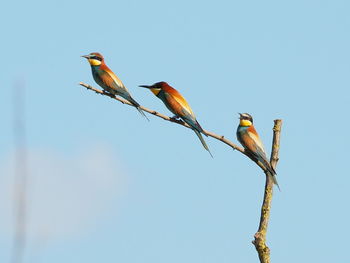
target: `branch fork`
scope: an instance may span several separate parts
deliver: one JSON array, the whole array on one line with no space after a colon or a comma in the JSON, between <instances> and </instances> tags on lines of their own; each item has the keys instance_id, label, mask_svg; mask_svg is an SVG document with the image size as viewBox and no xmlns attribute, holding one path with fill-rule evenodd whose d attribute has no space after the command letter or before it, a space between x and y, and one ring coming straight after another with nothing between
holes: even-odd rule
<instances>
[{"instance_id":1,"label":"branch fork","mask_svg":"<svg viewBox=\"0 0 350 263\"><path fill-rule=\"evenodd\" d=\"M255 246L261 263L270 263L270 250L266 243L266 235L269 221L273 191L273 185L274 187L273 181L270 175L265 172L266 178L264 197L262 206L261 211L261 215L260 222L258 230L254 236L254 240L252 242ZM270 160L271 166L275 169L279 159L280 137L281 128L282 124L282 120L278 119L274 121L273 134L273 138L271 155Z\"/></svg>"},{"instance_id":2,"label":"branch fork","mask_svg":"<svg viewBox=\"0 0 350 263\"><path fill-rule=\"evenodd\" d=\"M253 243L257 251L261 263L270 263L270 250L266 243L266 236L270 214L271 205L273 193L273 188L274 184L272 179L265 170L264 165L260 162L256 160L243 148L226 139L224 135L218 135L210 131L204 130L207 135L224 143L233 149L238 151L245 155L253 161L265 172L266 178L265 188L260 220L258 231L255 233ZM279 160L280 132L281 132L282 120L278 119L274 120L272 148L270 162L272 167L276 170L276 165ZM187 128L191 128L187 124L180 120L162 114L156 111L140 106L142 110L160 118L164 120L179 124ZM107 96L129 106L133 106L131 103L124 99L93 87L80 81L79 85L80 85L99 94Z\"/></svg>"}]
</instances>

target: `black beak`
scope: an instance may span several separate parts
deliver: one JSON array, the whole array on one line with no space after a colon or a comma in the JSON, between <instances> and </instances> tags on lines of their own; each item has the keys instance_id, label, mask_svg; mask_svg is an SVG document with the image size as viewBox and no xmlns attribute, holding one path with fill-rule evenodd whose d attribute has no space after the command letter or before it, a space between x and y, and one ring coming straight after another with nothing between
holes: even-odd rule
<instances>
[{"instance_id":1,"label":"black beak","mask_svg":"<svg viewBox=\"0 0 350 263\"><path fill-rule=\"evenodd\" d=\"M242 118L242 114L241 113L237 113L240 115L239 118L240 120Z\"/></svg>"},{"instance_id":2,"label":"black beak","mask_svg":"<svg viewBox=\"0 0 350 263\"><path fill-rule=\"evenodd\" d=\"M152 86L144 85L139 85L139 87L141 87L150 89Z\"/></svg>"},{"instance_id":3,"label":"black beak","mask_svg":"<svg viewBox=\"0 0 350 263\"><path fill-rule=\"evenodd\" d=\"M85 58L88 59L91 57L89 55L82 55L84 56L80 56Z\"/></svg>"}]
</instances>

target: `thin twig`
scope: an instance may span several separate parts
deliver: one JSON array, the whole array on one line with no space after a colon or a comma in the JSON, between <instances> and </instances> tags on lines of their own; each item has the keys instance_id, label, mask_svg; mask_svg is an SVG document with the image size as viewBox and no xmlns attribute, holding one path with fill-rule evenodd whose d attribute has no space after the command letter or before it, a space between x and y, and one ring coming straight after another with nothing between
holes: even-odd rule
<instances>
[{"instance_id":1,"label":"thin twig","mask_svg":"<svg viewBox=\"0 0 350 263\"><path fill-rule=\"evenodd\" d=\"M273 189L273 182L272 178L268 174L263 164L254 158L243 148L238 146L226 138L222 135L218 135L210 131L204 130L207 135L224 143L234 149L240 152L249 158L253 161L265 172L266 176L266 180L263 204L262 206L260 222L258 232L254 235L255 239L253 242L259 255L260 262L265 263L270 263L270 251L265 242L266 240L266 234L269 220L272 197ZM273 130L273 141L272 148L271 157L270 161L273 168L275 168L278 161L279 147L280 135L282 120L274 120L275 124ZM160 118L164 120L172 122L183 126L187 128L191 127L185 123L181 120L172 118L168 116L162 114L156 111L140 106L142 110ZM102 91L80 81L80 85L99 94L107 96L129 106L134 106L126 100L109 93Z\"/></svg>"},{"instance_id":2,"label":"thin twig","mask_svg":"<svg viewBox=\"0 0 350 263\"><path fill-rule=\"evenodd\" d=\"M222 135L218 135L212 132L205 130L203 131L209 136L222 142L245 155L252 160L264 171L265 171L265 169L264 165L260 162L254 159L241 147L235 144L224 136ZM143 106L139 106L143 111L147 112L164 120L172 122L183 126L191 129L190 126L185 123L181 120L172 118L168 116L162 114L154 110L149 109ZM82 82L78 84L99 94L107 96L120 102L127 105L134 107L131 103L124 99L103 91L104 90L97 89L89 85Z\"/></svg>"},{"instance_id":3,"label":"thin twig","mask_svg":"<svg viewBox=\"0 0 350 263\"><path fill-rule=\"evenodd\" d=\"M269 221L271 205L273 194L273 181L270 175L265 172L266 176L266 180L265 187L263 203L262 205L260 222L258 230L254 236L254 241L252 242L255 246L258 253L259 257L261 263L270 263L270 250L266 243L266 235ZM272 148L270 161L273 168L275 169L279 159L280 137L281 128L282 124L282 120L275 120L274 123Z\"/></svg>"}]
</instances>

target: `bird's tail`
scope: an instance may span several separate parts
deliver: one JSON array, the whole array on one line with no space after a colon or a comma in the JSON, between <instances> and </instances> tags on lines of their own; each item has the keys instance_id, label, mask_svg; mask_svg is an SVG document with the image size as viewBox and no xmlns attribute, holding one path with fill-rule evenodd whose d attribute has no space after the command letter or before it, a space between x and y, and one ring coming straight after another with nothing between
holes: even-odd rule
<instances>
[{"instance_id":1,"label":"bird's tail","mask_svg":"<svg viewBox=\"0 0 350 263\"><path fill-rule=\"evenodd\" d=\"M272 177L271 178L273 182L278 188L278 190L282 191L281 190L280 186L279 186L277 181L276 176L277 175L275 169L274 170L270 163L267 159L266 156L264 157L259 156L261 157L256 157L258 161L262 162L265 167L266 170L268 175Z\"/></svg>"},{"instance_id":2,"label":"bird's tail","mask_svg":"<svg viewBox=\"0 0 350 263\"><path fill-rule=\"evenodd\" d=\"M149 121L149 120L142 109L140 108L140 104L130 96L129 96L128 100L139 112L139 113Z\"/></svg>"},{"instance_id":3,"label":"bird's tail","mask_svg":"<svg viewBox=\"0 0 350 263\"><path fill-rule=\"evenodd\" d=\"M279 191L281 191L281 190L278 183L276 178L276 174L272 174L270 171L269 174L270 175L272 179L274 184L278 187Z\"/></svg>"},{"instance_id":4,"label":"bird's tail","mask_svg":"<svg viewBox=\"0 0 350 263\"><path fill-rule=\"evenodd\" d=\"M271 165L266 159L265 162L264 162L267 169L268 173L271 177L273 181L273 182L278 188L280 190L279 184L278 184L276 176L276 172Z\"/></svg>"},{"instance_id":5,"label":"bird's tail","mask_svg":"<svg viewBox=\"0 0 350 263\"><path fill-rule=\"evenodd\" d=\"M196 124L194 128L195 128L201 133L203 133L207 138L208 136L203 129L197 120L195 120L195 124Z\"/></svg>"},{"instance_id":6,"label":"bird's tail","mask_svg":"<svg viewBox=\"0 0 350 263\"><path fill-rule=\"evenodd\" d=\"M273 167L272 167L265 154L265 153L258 155L252 153L252 157L257 161L261 162L265 168L266 170L267 175L270 176L273 181L273 182L278 188L280 191L280 188L276 178L276 172Z\"/></svg>"},{"instance_id":7,"label":"bird's tail","mask_svg":"<svg viewBox=\"0 0 350 263\"><path fill-rule=\"evenodd\" d=\"M213 156L210 151L208 146L207 145L200 132L194 129L194 131L200 140L204 148L208 151L212 158L213 158Z\"/></svg>"},{"instance_id":8,"label":"bird's tail","mask_svg":"<svg viewBox=\"0 0 350 263\"><path fill-rule=\"evenodd\" d=\"M147 116L146 116L144 112L139 106L137 107L135 106L138 111L139 111L141 115L147 119L149 121L150 121Z\"/></svg>"}]
</instances>

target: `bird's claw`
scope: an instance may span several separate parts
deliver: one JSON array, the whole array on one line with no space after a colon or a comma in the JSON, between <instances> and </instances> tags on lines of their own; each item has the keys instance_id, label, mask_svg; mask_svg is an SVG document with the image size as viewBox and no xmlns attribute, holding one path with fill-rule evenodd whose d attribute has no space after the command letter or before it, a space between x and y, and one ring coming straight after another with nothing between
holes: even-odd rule
<instances>
[{"instance_id":1,"label":"bird's claw","mask_svg":"<svg viewBox=\"0 0 350 263\"><path fill-rule=\"evenodd\" d=\"M111 96L115 97L115 95L107 91L104 90L102 91L104 95Z\"/></svg>"},{"instance_id":2,"label":"bird's claw","mask_svg":"<svg viewBox=\"0 0 350 263\"><path fill-rule=\"evenodd\" d=\"M177 121L181 118L180 117L176 115L169 118L171 119L169 120L173 121Z\"/></svg>"}]
</instances>

